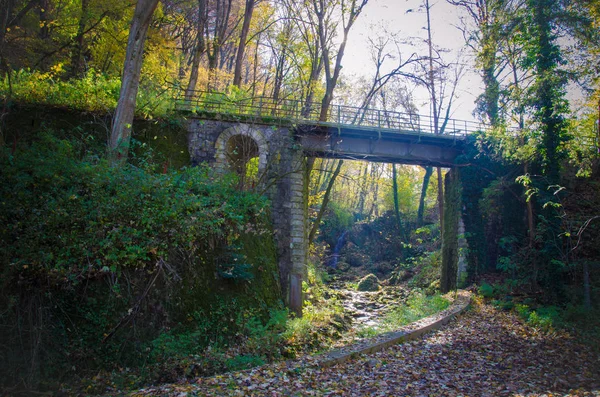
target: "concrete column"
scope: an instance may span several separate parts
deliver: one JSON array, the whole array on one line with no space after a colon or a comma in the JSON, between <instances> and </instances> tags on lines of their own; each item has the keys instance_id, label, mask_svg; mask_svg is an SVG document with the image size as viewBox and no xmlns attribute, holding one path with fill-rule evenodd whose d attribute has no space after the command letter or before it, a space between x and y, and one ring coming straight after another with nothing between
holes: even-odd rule
<instances>
[{"instance_id":1,"label":"concrete column","mask_svg":"<svg viewBox=\"0 0 600 397\"><path fill-rule=\"evenodd\" d=\"M459 253L458 241L459 230L459 222L461 211L461 188L460 177L458 168L453 168L445 175L444 209L444 213L442 249L442 263L440 288L443 293L456 289L457 285L458 259Z\"/></svg>"}]
</instances>

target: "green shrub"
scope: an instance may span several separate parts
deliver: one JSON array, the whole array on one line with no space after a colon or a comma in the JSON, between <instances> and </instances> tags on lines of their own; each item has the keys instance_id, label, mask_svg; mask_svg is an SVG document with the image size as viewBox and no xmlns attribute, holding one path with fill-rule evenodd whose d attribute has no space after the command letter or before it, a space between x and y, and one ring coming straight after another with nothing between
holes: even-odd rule
<instances>
[{"instance_id":1,"label":"green shrub","mask_svg":"<svg viewBox=\"0 0 600 397\"><path fill-rule=\"evenodd\" d=\"M557 307L551 306L541 307L531 312L527 318L527 322L534 327L538 328L545 332L551 331L553 329L559 327L563 325L563 319L560 311Z\"/></svg>"},{"instance_id":2,"label":"green shrub","mask_svg":"<svg viewBox=\"0 0 600 397\"><path fill-rule=\"evenodd\" d=\"M215 176L207 166L160 174L150 172L154 167L127 166L113 169L102 158L88 157L71 142L44 135L26 149L12 153L0 148L0 240L0 325L3 329L4 342L0 348L0 383L30 383L45 379L56 382L94 371L149 364L167 357L188 357L213 344L222 345L246 329L246 318L257 317L268 323L269 310L280 305L275 249L268 219L267 203L264 198L236 190L237 181L233 175ZM34 343L18 343L24 341L37 341L45 347L41 352Z\"/></svg>"},{"instance_id":3,"label":"green shrub","mask_svg":"<svg viewBox=\"0 0 600 397\"><path fill-rule=\"evenodd\" d=\"M491 298L495 296L495 290L493 286L489 284L484 282L479 288L478 290L480 295L481 295L486 298Z\"/></svg>"},{"instance_id":4,"label":"green shrub","mask_svg":"<svg viewBox=\"0 0 600 397\"><path fill-rule=\"evenodd\" d=\"M416 273L414 277L408 282L409 286L419 288L430 288L430 286L441 278L441 251L439 250L430 253L425 256L414 258L414 265Z\"/></svg>"},{"instance_id":5,"label":"green shrub","mask_svg":"<svg viewBox=\"0 0 600 397\"><path fill-rule=\"evenodd\" d=\"M534 312L531 312L527 320L528 323L534 327L538 328L544 331L548 331L552 328L553 324L553 322L551 318L543 316L540 316L537 312L533 311Z\"/></svg>"},{"instance_id":6,"label":"green shrub","mask_svg":"<svg viewBox=\"0 0 600 397\"><path fill-rule=\"evenodd\" d=\"M527 320L529 318L531 311L528 305L522 304L516 304L514 308L516 312L523 320Z\"/></svg>"},{"instance_id":7,"label":"green shrub","mask_svg":"<svg viewBox=\"0 0 600 397\"><path fill-rule=\"evenodd\" d=\"M12 74L11 87L9 87L8 76L0 80L0 97L8 97L10 88L12 87L11 98L20 103L40 104L96 112L105 112L115 110L118 101L121 84L120 76L109 76L90 68L83 77L79 79L62 80L51 72L43 73L38 71L20 70ZM136 109L136 114L145 118L154 118L167 115L172 110L176 87L162 87L154 81L146 80L140 85Z\"/></svg>"},{"instance_id":8,"label":"green shrub","mask_svg":"<svg viewBox=\"0 0 600 397\"><path fill-rule=\"evenodd\" d=\"M264 365L266 362L264 357L253 355L240 355L226 360L225 365L229 371L234 371L247 369L258 366Z\"/></svg>"}]
</instances>

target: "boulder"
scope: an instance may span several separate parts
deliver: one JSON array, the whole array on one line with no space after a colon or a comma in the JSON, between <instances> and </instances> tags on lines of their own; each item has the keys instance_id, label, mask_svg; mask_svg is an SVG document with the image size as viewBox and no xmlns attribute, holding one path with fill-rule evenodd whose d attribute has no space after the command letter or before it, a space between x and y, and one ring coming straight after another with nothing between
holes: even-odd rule
<instances>
[{"instance_id":1,"label":"boulder","mask_svg":"<svg viewBox=\"0 0 600 397\"><path fill-rule=\"evenodd\" d=\"M379 281L377 277L373 274L369 274L360 280L357 286L357 290L360 291L375 291L379 290Z\"/></svg>"}]
</instances>

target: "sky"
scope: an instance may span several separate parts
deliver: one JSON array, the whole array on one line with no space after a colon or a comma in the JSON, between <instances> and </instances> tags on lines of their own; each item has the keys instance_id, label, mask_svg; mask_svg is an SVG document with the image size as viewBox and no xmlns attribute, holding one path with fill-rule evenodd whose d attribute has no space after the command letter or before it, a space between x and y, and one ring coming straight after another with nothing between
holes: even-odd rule
<instances>
[{"instance_id":1,"label":"sky","mask_svg":"<svg viewBox=\"0 0 600 397\"><path fill-rule=\"evenodd\" d=\"M419 6L425 0L370 0L352 28L342 63L344 75L372 75L374 69L370 65L369 51L367 39L378 26L383 24L393 31L398 32L401 38L416 37L426 38L426 14L424 9L419 10ZM430 0L433 41L434 45L443 47L451 51L448 55L448 60L455 60L455 54L465 47L463 35L456 26L460 25L460 13L463 11L449 4L444 0ZM459 119L474 120L472 113L475 107L474 101L483 90L481 79L475 71L470 71L465 74L459 83L456 102L453 106L452 117ZM423 88L413 92L416 105L421 109L420 113L429 114L429 98L427 93ZM466 51L463 61L470 65L467 69L473 69L473 55ZM427 55L425 43L422 47L422 55ZM410 55L414 50L407 49L406 55Z\"/></svg>"}]
</instances>

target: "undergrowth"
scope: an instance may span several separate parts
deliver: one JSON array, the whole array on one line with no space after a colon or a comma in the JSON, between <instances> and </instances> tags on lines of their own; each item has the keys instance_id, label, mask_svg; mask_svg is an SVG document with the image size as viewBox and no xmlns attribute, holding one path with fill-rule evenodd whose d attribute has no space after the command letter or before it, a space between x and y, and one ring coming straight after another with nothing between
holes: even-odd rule
<instances>
[{"instance_id":1,"label":"undergrowth","mask_svg":"<svg viewBox=\"0 0 600 397\"><path fill-rule=\"evenodd\" d=\"M29 390L53 390L60 384L83 385L87 392L104 392L97 385L138 385L142 382L177 379L200 371L194 363L207 362L215 371L243 366L260 359L226 357L222 360L195 360L226 348L238 340L247 339L250 352L252 346L267 346L262 350L267 357L271 350L266 335L283 333L281 308L275 250L268 214L268 203L264 197L236 190L237 180L233 175L213 175L209 167L197 167L158 174L150 156L141 155L124 168L113 168L96 152L84 150L75 142L57 138L48 132L36 137L30 146L8 150L0 147L0 221L3 226L0 230L0 324L3 342L0 348L0 385Z\"/></svg>"},{"instance_id":2,"label":"undergrowth","mask_svg":"<svg viewBox=\"0 0 600 397\"><path fill-rule=\"evenodd\" d=\"M0 80L0 97L6 97L20 103L39 104L88 111L105 113L115 110L119 97L121 82L120 76L109 76L90 68L82 78L63 80L59 77L60 71L41 72L37 71L21 70L11 73L10 79L6 76ZM146 118L165 117L173 109L173 99L177 92L175 87L161 87L146 80L140 87L137 100L136 115Z\"/></svg>"},{"instance_id":3,"label":"undergrowth","mask_svg":"<svg viewBox=\"0 0 600 397\"><path fill-rule=\"evenodd\" d=\"M527 296L514 296L509 293L513 290L512 285L500 284L490 284L483 282L478 288L479 295L501 310L507 310L513 312L529 325L545 333L550 333L560 330L569 331L578 336L581 340L600 352L600 311L596 308L586 308L580 304L567 304L563 306L549 305L544 305Z\"/></svg>"},{"instance_id":4,"label":"undergrowth","mask_svg":"<svg viewBox=\"0 0 600 397\"><path fill-rule=\"evenodd\" d=\"M448 308L451 302L447 299L439 294L435 295L427 296L424 292L417 289L412 292L405 304L397 306L384 315L380 325L376 327L363 327L356 332L359 337L371 337L386 332L394 331L403 326L440 312Z\"/></svg>"}]
</instances>

